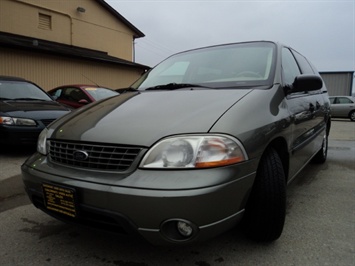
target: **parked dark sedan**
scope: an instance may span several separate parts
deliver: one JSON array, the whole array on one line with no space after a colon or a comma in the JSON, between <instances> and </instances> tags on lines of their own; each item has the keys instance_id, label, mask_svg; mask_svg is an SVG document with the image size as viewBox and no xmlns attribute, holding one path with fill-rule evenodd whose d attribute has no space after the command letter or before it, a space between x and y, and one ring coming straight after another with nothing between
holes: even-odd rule
<instances>
[{"instance_id":1,"label":"parked dark sedan","mask_svg":"<svg viewBox=\"0 0 355 266\"><path fill-rule=\"evenodd\" d=\"M319 74L306 58L291 48L274 42L261 41L222 45L192 50L173 55L142 76L127 92L95 103L56 122L42 132L38 144L38 151L22 165L23 180L29 197L35 206L54 217L72 223L104 229L124 234L135 233L156 244L166 243L181 244L209 239L232 228L241 220L244 231L249 237L258 241L273 241L279 238L283 230L286 213L286 187L310 160L323 164L327 157L328 137L331 124L329 99L326 88Z\"/></svg>"},{"instance_id":2,"label":"parked dark sedan","mask_svg":"<svg viewBox=\"0 0 355 266\"><path fill-rule=\"evenodd\" d=\"M17 145L28 144L36 144L39 135L42 130L56 119L70 112L72 110L52 100L52 99L47 93L34 83L17 77L12 77L0 76L0 143L3 144Z\"/></svg>"},{"instance_id":3,"label":"parked dark sedan","mask_svg":"<svg viewBox=\"0 0 355 266\"><path fill-rule=\"evenodd\" d=\"M78 84L74 85L64 85L53 89L48 92L55 100L63 104L70 106L74 108L78 108L93 102L109 97L118 95L119 93L113 90L106 88L101 87L94 85L81 85Z\"/></svg>"}]
</instances>

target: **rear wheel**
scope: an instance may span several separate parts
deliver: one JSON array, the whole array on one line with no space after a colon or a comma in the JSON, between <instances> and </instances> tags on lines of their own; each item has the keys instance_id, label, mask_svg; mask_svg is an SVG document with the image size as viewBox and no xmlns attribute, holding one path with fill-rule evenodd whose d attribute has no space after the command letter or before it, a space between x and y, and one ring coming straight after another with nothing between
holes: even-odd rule
<instances>
[{"instance_id":1,"label":"rear wheel","mask_svg":"<svg viewBox=\"0 0 355 266\"><path fill-rule=\"evenodd\" d=\"M321 148L312 159L312 162L316 163L320 163L320 164L325 162L327 157L328 145L328 137L327 132L325 132L323 138L322 146Z\"/></svg>"},{"instance_id":2,"label":"rear wheel","mask_svg":"<svg viewBox=\"0 0 355 266\"><path fill-rule=\"evenodd\" d=\"M281 160L278 154L273 148L269 148L262 157L258 168L256 178L254 182L253 188L246 207L243 223L243 227L247 235L252 239L257 241L270 242L279 238L283 230L286 213L286 189L285 174Z\"/></svg>"}]
</instances>

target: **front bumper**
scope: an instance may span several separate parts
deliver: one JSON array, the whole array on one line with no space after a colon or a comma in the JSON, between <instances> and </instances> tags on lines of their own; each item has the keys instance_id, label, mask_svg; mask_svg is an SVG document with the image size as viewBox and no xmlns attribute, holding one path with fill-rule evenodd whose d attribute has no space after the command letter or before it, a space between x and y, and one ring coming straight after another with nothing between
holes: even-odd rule
<instances>
[{"instance_id":1,"label":"front bumper","mask_svg":"<svg viewBox=\"0 0 355 266\"><path fill-rule=\"evenodd\" d=\"M84 225L122 234L137 235L142 237L152 243L157 245L169 243L179 244L205 240L218 235L234 227L242 217L245 205L255 177L255 172L236 178L229 178L228 175L236 175L237 165L217 169L178 171L177 175L190 175L196 178L203 178L207 173L212 171L216 179L230 179L229 182L202 187L198 187L187 189L152 189L114 185L76 179L71 176L67 177L43 171L40 166L46 159L37 156L26 162L22 167L23 180L30 199L34 205L55 218L71 223ZM46 209L42 183L49 183L75 189L77 200L78 217L74 218ZM185 221L193 227L193 233L187 237L180 236L175 225L180 221ZM161 171L146 171L154 182L154 176L164 174L169 178L168 175L174 172ZM146 172L140 169L131 174L129 178L137 178Z\"/></svg>"},{"instance_id":2,"label":"front bumper","mask_svg":"<svg viewBox=\"0 0 355 266\"><path fill-rule=\"evenodd\" d=\"M38 137L40 133L44 128L36 127L25 127L5 126L0 126L0 142L1 144L10 145L36 145Z\"/></svg>"}]
</instances>

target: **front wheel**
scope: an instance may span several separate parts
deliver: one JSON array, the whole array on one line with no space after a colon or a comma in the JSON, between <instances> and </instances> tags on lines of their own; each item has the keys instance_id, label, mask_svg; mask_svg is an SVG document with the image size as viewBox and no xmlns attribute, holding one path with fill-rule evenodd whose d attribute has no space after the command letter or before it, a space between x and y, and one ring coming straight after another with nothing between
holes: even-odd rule
<instances>
[{"instance_id":1,"label":"front wheel","mask_svg":"<svg viewBox=\"0 0 355 266\"><path fill-rule=\"evenodd\" d=\"M286 187L285 174L281 160L278 154L273 148L269 148L262 157L258 168L256 178L248 202L246 206L244 219L242 224L248 237L256 241L269 242L273 241L279 238L283 230L286 213Z\"/></svg>"}]
</instances>

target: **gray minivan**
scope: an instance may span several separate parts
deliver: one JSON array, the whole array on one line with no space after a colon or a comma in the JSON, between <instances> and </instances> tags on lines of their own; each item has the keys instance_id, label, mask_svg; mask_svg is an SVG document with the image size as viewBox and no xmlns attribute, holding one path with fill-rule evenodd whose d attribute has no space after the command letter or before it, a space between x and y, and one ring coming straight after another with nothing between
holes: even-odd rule
<instances>
[{"instance_id":1,"label":"gray minivan","mask_svg":"<svg viewBox=\"0 0 355 266\"><path fill-rule=\"evenodd\" d=\"M66 222L104 229L123 234L136 234L155 244L171 243L182 244L209 239L236 226L239 220L245 233L251 238L258 241L273 241L279 238L282 232L286 213L286 187L310 160L320 163L326 161L330 124L330 106L326 88L319 74L306 58L288 46L268 41L257 41L214 46L191 50L173 55L143 75L124 93L95 103L85 108L80 109L50 125L39 137L37 152L22 165L23 180L28 194L33 204L50 215Z\"/></svg>"}]
</instances>

